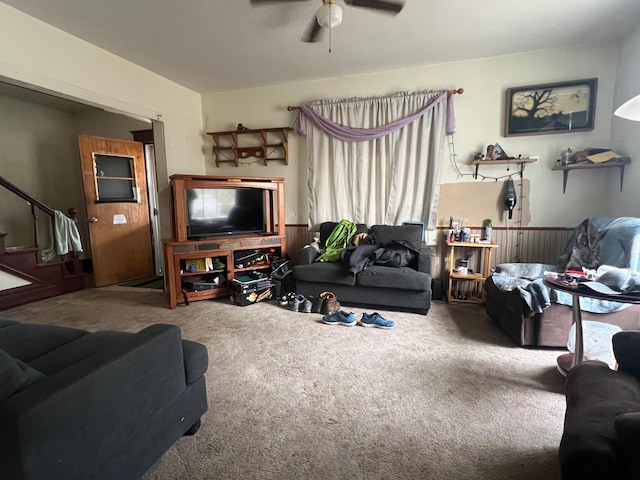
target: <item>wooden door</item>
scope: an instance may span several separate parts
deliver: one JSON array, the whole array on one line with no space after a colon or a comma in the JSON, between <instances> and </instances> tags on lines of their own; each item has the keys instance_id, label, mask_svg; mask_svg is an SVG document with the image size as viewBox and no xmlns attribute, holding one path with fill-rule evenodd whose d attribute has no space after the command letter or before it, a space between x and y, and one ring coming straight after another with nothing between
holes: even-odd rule
<instances>
[{"instance_id":1,"label":"wooden door","mask_svg":"<svg viewBox=\"0 0 640 480\"><path fill-rule=\"evenodd\" d=\"M144 161L143 143L80 135L79 140L80 155L95 286L105 286L154 275L152 242Z\"/></svg>"}]
</instances>

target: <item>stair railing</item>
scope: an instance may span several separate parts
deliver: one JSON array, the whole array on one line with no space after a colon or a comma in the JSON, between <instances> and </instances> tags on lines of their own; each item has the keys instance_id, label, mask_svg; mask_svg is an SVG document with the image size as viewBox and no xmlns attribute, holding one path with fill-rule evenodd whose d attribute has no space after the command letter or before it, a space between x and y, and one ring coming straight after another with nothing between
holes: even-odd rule
<instances>
[{"instance_id":1,"label":"stair railing","mask_svg":"<svg viewBox=\"0 0 640 480\"><path fill-rule=\"evenodd\" d=\"M52 226L54 221L55 211L46 205L36 199L20 188L0 175L0 186L3 187L24 200L29 204L33 221L33 226L35 247L39 252L40 248L39 240L38 217L37 210L40 210L50 217ZM81 269L79 263L79 252L69 252L72 259L72 264L68 267L71 273L79 273ZM77 223L77 209L71 207L67 210L67 214L73 221Z\"/></svg>"}]
</instances>

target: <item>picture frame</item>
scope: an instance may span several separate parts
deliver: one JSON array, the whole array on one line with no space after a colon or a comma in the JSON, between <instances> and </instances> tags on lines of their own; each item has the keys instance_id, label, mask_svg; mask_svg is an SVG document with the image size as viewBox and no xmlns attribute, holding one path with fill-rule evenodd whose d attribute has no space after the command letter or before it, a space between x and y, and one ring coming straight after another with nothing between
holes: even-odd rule
<instances>
[{"instance_id":1,"label":"picture frame","mask_svg":"<svg viewBox=\"0 0 640 480\"><path fill-rule=\"evenodd\" d=\"M504 136L542 135L546 134L579 132L593 130L594 126L598 78L588 79L509 88L506 93Z\"/></svg>"}]
</instances>

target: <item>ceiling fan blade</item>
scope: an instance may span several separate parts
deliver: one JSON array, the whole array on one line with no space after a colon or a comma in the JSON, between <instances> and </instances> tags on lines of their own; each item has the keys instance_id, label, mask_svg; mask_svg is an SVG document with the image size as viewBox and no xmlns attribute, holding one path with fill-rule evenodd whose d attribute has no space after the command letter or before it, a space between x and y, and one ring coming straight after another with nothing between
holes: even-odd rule
<instances>
[{"instance_id":1,"label":"ceiling fan blade","mask_svg":"<svg viewBox=\"0 0 640 480\"><path fill-rule=\"evenodd\" d=\"M398 13L404 8L404 3L385 0L345 0L345 3L352 6L359 7L368 8L393 13Z\"/></svg>"},{"instance_id":2,"label":"ceiling fan blade","mask_svg":"<svg viewBox=\"0 0 640 480\"><path fill-rule=\"evenodd\" d=\"M312 43L316 42L320 40L322 36L322 27L318 23L316 17L314 15L303 36L303 41L308 43Z\"/></svg>"},{"instance_id":3,"label":"ceiling fan blade","mask_svg":"<svg viewBox=\"0 0 640 480\"><path fill-rule=\"evenodd\" d=\"M263 4L272 3L287 3L294 2L309 1L307 0L250 0L250 4L253 5Z\"/></svg>"}]
</instances>

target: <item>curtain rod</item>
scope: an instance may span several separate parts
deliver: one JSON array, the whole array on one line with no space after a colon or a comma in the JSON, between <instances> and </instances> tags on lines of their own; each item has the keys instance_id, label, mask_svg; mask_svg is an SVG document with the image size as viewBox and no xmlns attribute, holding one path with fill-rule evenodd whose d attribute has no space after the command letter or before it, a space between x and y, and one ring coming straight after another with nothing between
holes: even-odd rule
<instances>
[{"instance_id":1,"label":"curtain rod","mask_svg":"<svg viewBox=\"0 0 640 480\"><path fill-rule=\"evenodd\" d=\"M457 88L459 89L449 90L448 93L449 95L460 94L461 94L465 91L464 90L463 88ZM288 106L287 109L289 111L299 110L301 108L298 106Z\"/></svg>"}]
</instances>

